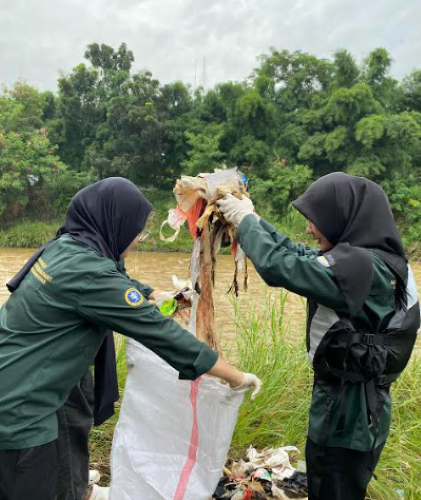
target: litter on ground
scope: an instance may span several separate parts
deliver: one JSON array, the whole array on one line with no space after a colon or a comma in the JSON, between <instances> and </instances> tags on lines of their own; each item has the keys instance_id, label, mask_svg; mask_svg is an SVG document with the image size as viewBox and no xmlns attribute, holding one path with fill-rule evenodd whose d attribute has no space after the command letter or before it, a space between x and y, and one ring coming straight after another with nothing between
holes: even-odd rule
<instances>
[{"instance_id":1,"label":"litter on ground","mask_svg":"<svg viewBox=\"0 0 421 500\"><path fill-rule=\"evenodd\" d=\"M297 460L299 452L297 448L289 446L275 449L271 448L259 452L251 446L247 451L247 456L243 459L229 463L223 470L224 474L220 480L212 499L217 500L260 500L271 499L286 500L291 499L306 500L308 492L306 474L299 471L291 465L290 460Z\"/></svg>"}]
</instances>

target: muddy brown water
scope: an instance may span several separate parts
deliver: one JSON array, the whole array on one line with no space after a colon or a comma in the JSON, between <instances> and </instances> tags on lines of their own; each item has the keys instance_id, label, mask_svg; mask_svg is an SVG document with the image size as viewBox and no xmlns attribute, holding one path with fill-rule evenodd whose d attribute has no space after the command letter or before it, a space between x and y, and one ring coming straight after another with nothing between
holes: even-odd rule
<instances>
[{"instance_id":1,"label":"muddy brown water","mask_svg":"<svg viewBox=\"0 0 421 500\"><path fill-rule=\"evenodd\" d=\"M137 279L158 289L169 290L173 289L171 276L175 275L180 278L188 278L189 274L190 253L163 253L159 252L151 253L138 251L131 253L126 263L127 270L130 276ZM234 270L233 260L231 256L219 255L217 261L215 290L214 294L216 326L224 348L229 348L235 329L235 317L231 294L227 294L232 282ZM240 291L238 302L239 309L246 314L252 309L262 313L268 304L268 300L272 301L279 297L279 290L268 287L258 275L250 262L249 269L248 292ZM16 249L2 248L0 252L0 304L7 300L9 294L6 288L5 284L23 265L34 251L30 249ZM295 294L289 293L287 297L284 312L284 320L287 324L288 335L297 338L303 334L303 327L305 320L305 301ZM421 261L411 263L421 292ZM239 279L241 289L242 279L241 275Z\"/></svg>"}]
</instances>

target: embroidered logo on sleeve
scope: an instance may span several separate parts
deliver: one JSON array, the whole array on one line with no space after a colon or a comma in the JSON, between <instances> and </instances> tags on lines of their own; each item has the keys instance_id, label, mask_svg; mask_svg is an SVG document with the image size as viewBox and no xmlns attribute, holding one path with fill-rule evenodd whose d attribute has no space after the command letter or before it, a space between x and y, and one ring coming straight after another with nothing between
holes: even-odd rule
<instances>
[{"instance_id":1,"label":"embroidered logo on sleeve","mask_svg":"<svg viewBox=\"0 0 421 500\"><path fill-rule=\"evenodd\" d=\"M327 268L330 267L329 261L328 261L326 257L322 256L318 256L316 260L322 265Z\"/></svg>"},{"instance_id":2,"label":"embroidered logo on sleeve","mask_svg":"<svg viewBox=\"0 0 421 500\"><path fill-rule=\"evenodd\" d=\"M128 305L133 306L138 306L142 304L144 302L144 298L140 291L135 288L129 288L125 293L125 300Z\"/></svg>"}]
</instances>

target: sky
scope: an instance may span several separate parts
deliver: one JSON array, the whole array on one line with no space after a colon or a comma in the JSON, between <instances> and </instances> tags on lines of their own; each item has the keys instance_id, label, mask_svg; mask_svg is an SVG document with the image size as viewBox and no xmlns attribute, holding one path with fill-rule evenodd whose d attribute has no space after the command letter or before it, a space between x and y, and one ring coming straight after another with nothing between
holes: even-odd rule
<instances>
[{"instance_id":1,"label":"sky","mask_svg":"<svg viewBox=\"0 0 421 500\"><path fill-rule=\"evenodd\" d=\"M391 74L399 79L421 65L419 57L421 53L421 1L415 0L156 0L0 0L0 83L10 84L20 78L42 90L56 90L58 75L69 73L73 67L83 61L83 55L87 45L94 42L105 43L116 48L124 41L135 54L134 70L148 69L163 83L179 80L208 88L219 82L231 80L243 81L258 64L257 57L269 52L270 47L308 52L329 59L337 49L346 48L360 61L374 48L382 46L390 52L394 61Z\"/></svg>"}]
</instances>

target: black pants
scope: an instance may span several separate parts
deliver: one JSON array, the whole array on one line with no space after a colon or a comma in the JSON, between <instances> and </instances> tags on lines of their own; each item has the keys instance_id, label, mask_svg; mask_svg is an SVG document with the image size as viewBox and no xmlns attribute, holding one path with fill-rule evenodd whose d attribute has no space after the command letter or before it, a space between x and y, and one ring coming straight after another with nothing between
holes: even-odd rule
<instances>
[{"instance_id":1,"label":"black pants","mask_svg":"<svg viewBox=\"0 0 421 500\"><path fill-rule=\"evenodd\" d=\"M57 412L58 422L58 467L57 490L57 500L80 500L84 499L88 485L89 475L89 435L93 422L94 389L92 373L90 369L78 385L73 388L65 405Z\"/></svg>"},{"instance_id":2,"label":"black pants","mask_svg":"<svg viewBox=\"0 0 421 500\"><path fill-rule=\"evenodd\" d=\"M327 447L322 460L319 447L312 441L308 438L306 448L307 473L309 489L308 500L364 500L366 496L366 491L374 469L379 460L384 444L375 449L374 453L370 452L362 452L348 449ZM317 493L317 482L320 486L320 490Z\"/></svg>"},{"instance_id":3,"label":"black pants","mask_svg":"<svg viewBox=\"0 0 421 500\"><path fill-rule=\"evenodd\" d=\"M56 498L57 452L56 441L45 445L21 450L0 450L0 500L53 500Z\"/></svg>"}]
</instances>

